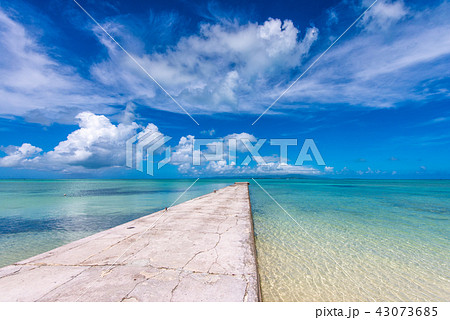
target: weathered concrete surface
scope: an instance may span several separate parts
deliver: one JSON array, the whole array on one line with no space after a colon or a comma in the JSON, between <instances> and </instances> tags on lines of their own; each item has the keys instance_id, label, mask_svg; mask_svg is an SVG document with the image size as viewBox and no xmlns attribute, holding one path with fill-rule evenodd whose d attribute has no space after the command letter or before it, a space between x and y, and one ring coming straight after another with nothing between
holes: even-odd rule
<instances>
[{"instance_id":1,"label":"weathered concrete surface","mask_svg":"<svg viewBox=\"0 0 450 320\"><path fill-rule=\"evenodd\" d=\"M238 183L217 191L183 203L173 207L166 211L161 211L85 238L17 263L0 269L0 301L259 301L259 292L251 213L247 184Z\"/></svg>"}]
</instances>

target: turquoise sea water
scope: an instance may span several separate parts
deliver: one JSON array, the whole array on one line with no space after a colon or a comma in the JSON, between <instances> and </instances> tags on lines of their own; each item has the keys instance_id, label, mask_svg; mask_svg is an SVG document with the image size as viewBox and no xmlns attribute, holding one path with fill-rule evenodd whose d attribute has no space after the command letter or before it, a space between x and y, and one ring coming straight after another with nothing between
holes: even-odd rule
<instances>
[{"instance_id":1,"label":"turquoise sea water","mask_svg":"<svg viewBox=\"0 0 450 320\"><path fill-rule=\"evenodd\" d=\"M259 183L292 217L287 214L257 186L253 185L250 190L254 220L263 299L275 301L450 301L450 221L450 181L348 180L278 180L259 179Z\"/></svg>"},{"instance_id":2,"label":"turquoise sea water","mask_svg":"<svg viewBox=\"0 0 450 320\"><path fill-rule=\"evenodd\" d=\"M259 184L284 208L280 207L251 180L250 190L263 299L267 301L448 301L450 297L450 262L449 258L450 240L450 181L401 180L358 180L258 179ZM194 180L0 180L0 266L4 266L100 231L154 212L172 204ZM233 183L236 180L209 180L201 179L179 199L179 203Z\"/></svg>"}]
</instances>

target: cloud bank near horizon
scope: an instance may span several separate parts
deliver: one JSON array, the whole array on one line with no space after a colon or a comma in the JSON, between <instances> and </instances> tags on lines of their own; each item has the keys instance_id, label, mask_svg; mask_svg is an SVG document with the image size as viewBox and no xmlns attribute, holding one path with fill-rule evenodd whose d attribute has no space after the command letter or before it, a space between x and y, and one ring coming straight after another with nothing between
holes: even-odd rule
<instances>
[{"instance_id":1,"label":"cloud bank near horizon","mask_svg":"<svg viewBox=\"0 0 450 320\"><path fill-rule=\"evenodd\" d=\"M34 146L28 143L24 143L20 146L9 146L1 149L6 155L0 158L0 167L12 167L22 169L30 169L44 171L56 171L64 173L72 173L91 172L99 169L116 167L125 168L126 141L137 134L142 135L146 133L158 133L163 136L156 125L149 123L145 128L133 122L113 124L105 115L96 115L90 112L82 112L76 116L79 128L68 135L66 139L62 141L50 151L45 152L39 147ZM188 176L204 176L219 175L223 176L252 175L258 176L265 175L286 175L291 174L310 175L314 176L332 172L332 167L326 167L322 170L306 165L301 166L287 165L281 165L276 157L265 157L267 163L263 165L256 163L249 165L236 165L236 163L229 163L225 160L211 161L203 161L202 165L198 166L193 165L193 145L195 136L189 135L180 138L179 142L173 148L170 165L175 166L180 174ZM223 137L224 141L236 139L238 153L249 153L241 142L243 138L253 142L258 139L251 134L243 132L238 134L234 133ZM207 153L214 152L214 148L211 144Z\"/></svg>"}]
</instances>

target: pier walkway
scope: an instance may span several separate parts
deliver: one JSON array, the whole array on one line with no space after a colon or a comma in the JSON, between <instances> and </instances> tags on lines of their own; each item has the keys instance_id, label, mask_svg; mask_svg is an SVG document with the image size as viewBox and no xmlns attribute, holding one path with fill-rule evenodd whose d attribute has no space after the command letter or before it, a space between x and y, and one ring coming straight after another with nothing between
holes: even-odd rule
<instances>
[{"instance_id":1,"label":"pier walkway","mask_svg":"<svg viewBox=\"0 0 450 320\"><path fill-rule=\"evenodd\" d=\"M247 183L236 183L212 193L185 202L116 227L90 236L28 259L0 269L0 301L259 301L259 290L251 211Z\"/></svg>"}]
</instances>

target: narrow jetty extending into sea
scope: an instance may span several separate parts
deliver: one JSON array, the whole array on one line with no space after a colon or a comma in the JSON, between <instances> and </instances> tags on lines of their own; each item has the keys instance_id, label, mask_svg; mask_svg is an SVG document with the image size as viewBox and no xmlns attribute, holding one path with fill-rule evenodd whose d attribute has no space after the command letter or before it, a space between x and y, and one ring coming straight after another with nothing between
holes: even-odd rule
<instances>
[{"instance_id":1,"label":"narrow jetty extending into sea","mask_svg":"<svg viewBox=\"0 0 450 320\"><path fill-rule=\"evenodd\" d=\"M239 182L211 193L87 237L39 255L0 269L0 301L222 301L260 301L260 296L252 216L247 183Z\"/></svg>"}]
</instances>

